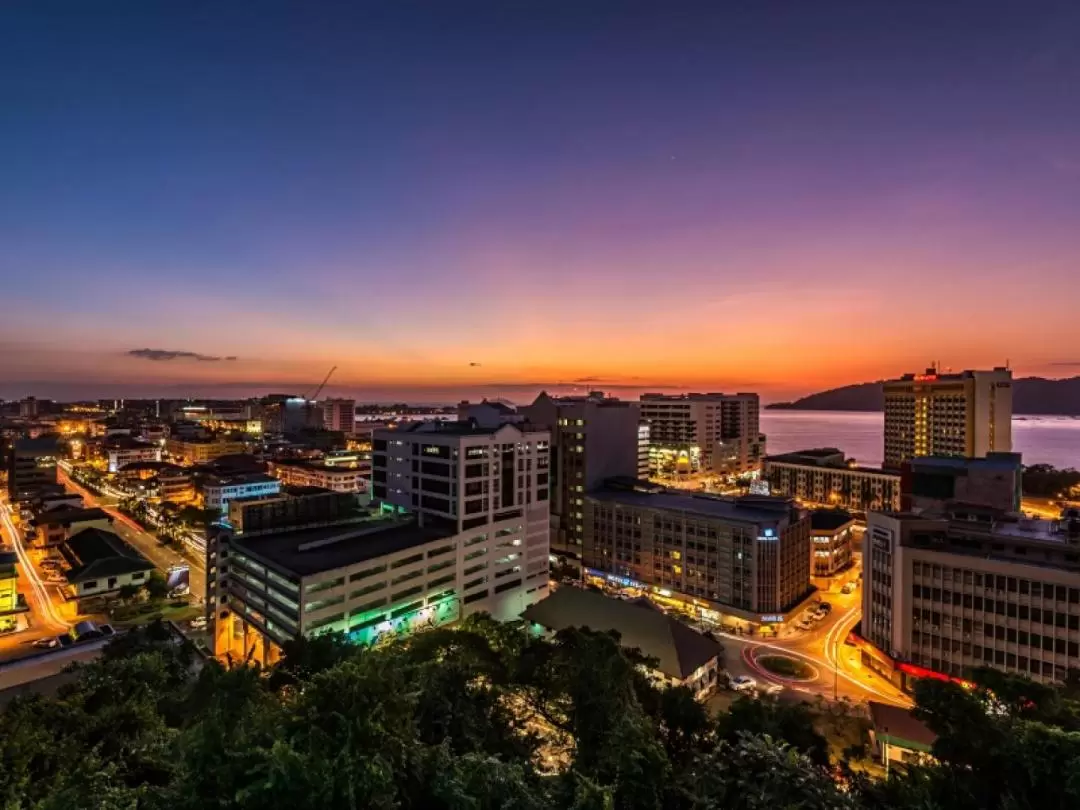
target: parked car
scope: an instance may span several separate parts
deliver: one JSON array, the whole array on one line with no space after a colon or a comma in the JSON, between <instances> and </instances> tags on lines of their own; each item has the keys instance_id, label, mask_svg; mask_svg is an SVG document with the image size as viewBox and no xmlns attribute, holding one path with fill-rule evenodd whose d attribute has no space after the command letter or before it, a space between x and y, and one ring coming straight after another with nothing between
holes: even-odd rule
<instances>
[{"instance_id":1,"label":"parked car","mask_svg":"<svg viewBox=\"0 0 1080 810\"><path fill-rule=\"evenodd\" d=\"M737 692L746 693L757 690L758 682L754 678L744 675L733 677L730 684L731 689Z\"/></svg>"},{"instance_id":2,"label":"parked car","mask_svg":"<svg viewBox=\"0 0 1080 810\"><path fill-rule=\"evenodd\" d=\"M855 584L852 582L846 582L841 589L842 594L848 595L854 592L855 588Z\"/></svg>"},{"instance_id":3,"label":"parked car","mask_svg":"<svg viewBox=\"0 0 1080 810\"><path fill-rule=\"evenodd\" d=\"M776 696L783 692L784 686L778 683L769 682L762 685L759 689L759 694L775 697Z\"/></svg>"},{"instance_id":4,"label":"parked car","mask_svg":"<svg viewBox=\"0 0 1080 810\"><path fill-rule=\"evenodd\" d=\"M41 638L34 641L32 645L36 648L45 649L51 649L59 646L60 643L54 635L49 637Z\"/></svg>"},{"instance_id":5,"label":"parked car","mask_svg":"<svg viewBox=\"0 0 1080 810\"><path fill-rule=\"evenodd\" d=\"M825 602L821 602L818 606L817 610L826 614L830 613L832 609L831 603Z\"/></svg>"},{"instance_id":6,"label":"parked car","mask_svg":"<svg viewBox=\"0 0 1080 810\"><path fill-rule=\"evenodd\" d=\"M205 616L199 616L189 620L189 627L194 630L201 630L207 628L207 620Z\"/></svg>"}]
</instances>

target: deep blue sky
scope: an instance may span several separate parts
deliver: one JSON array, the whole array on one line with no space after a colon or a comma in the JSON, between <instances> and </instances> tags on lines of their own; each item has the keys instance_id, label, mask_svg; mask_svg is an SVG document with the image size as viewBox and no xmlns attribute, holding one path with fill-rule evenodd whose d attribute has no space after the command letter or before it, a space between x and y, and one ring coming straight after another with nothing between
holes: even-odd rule
<instances>
[{"instance_id":1,"label":"deep blue sky","mask_svg":"<svg viewBox=\"0 0 1080 810\"><path fill-rule=\"evenodd\" d=\"M1080 2L463 3L23 2L0 8L0 249L0 396L116 385L144 391L167 385L274 384L315 379L336 362L339 385L373 393L512 391L580 379L625 386L753 386L778 395L908 371L936 359L955 366L1011 361L1021 371L1063 376L1080 368L1076 302L1080 289ZM131 356L139 347L239 358L234 361Z\"/></svg>"}]
</instances>

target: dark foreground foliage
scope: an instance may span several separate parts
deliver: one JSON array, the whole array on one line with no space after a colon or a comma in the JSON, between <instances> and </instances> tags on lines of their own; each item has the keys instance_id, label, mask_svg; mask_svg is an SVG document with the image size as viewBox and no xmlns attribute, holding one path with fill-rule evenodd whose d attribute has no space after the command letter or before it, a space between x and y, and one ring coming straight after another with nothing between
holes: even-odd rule
<instances>
[{"instance_id":1,"label":"dark foreground foliage","mask_svg":"<svg viewBox=\"0 0 1080 810\"><path fill-rule=\"evenodd\" d=\"M928 681L918 692L919 714L937 731L940 765L893 772L887 781L852 772L847 763L833 761L805 706L738 700L731 711L714 718L683 689L658 691L641 675L636 654L624 651L610 635L571 630L549 641L531 639L519 629L474 617L457 630L437 630L365 651L331 637L294 643L274 671L199 665L154 626L122 638L55 698L32 697L13 700L0 717L0 806L7 808L166 808L180 810L215 808L383 808L544 810L558 808L667 808L693 810L872 808L1004 809L1080 807L1080 720L1071 688L1054 690L984 672L978 675L995 695Z\"/></svg>"}]
</instances>

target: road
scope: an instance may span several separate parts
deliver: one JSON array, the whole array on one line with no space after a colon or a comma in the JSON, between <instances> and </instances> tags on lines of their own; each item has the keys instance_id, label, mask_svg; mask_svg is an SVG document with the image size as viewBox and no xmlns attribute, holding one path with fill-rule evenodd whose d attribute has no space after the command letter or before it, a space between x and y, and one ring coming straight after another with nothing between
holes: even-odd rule
<instances>
[{"instance_id":1,"label":"road","mask_svg":"<svg viewBox=\"0 0 1080 810\"><path fill-rule=\"evenodd\" d=\"M137 523L117 509L105 504L100 497L73 481L66 471L61 468L58 471L58 480L71 491L82 496L87 506L97 506L114 518L114 531L123 539L137 549L160 570L166 571L173 566L187 564L190 568L190 582L191 594L200 602L204 600L206 588L205 560L183 554L171 547L162 545L157 538L140 527Z\"/></svg>"},{"instance_id":2,"label":"road","mask_svg":"<svg viewBox=\"0 0 1080 810\"><path fill-rule=\"evenodd\" d=\"M43 637L57 635L67 630L77 618L72 607L68 605L57 587L48 585L43 581L33 557L35 553L26 548L20 532L12 520L11 509L8 503L0 501L0 545L7 544L14 549L18 557L19 589L25 596L29 609L29 628L22 631L0 636L0 659L21 657L33 651L32 642Z\"/></svg>"}]
</instances>

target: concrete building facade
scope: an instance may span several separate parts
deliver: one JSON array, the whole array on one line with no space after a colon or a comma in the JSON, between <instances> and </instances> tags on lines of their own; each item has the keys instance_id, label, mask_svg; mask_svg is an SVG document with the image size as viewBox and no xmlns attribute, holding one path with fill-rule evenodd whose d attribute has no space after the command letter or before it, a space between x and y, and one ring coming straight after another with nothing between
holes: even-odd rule
<instances>
[{"instance_id":1,"label":"concrete building facade","mask_svg":"<svg viewBox=\"0 0 1080 810\"><path fill-rule=\"evenodd\" d=\"M584 539L584 499L586 494L603 485L605 480L615 477L637 478L641 476L641 421L639 403L616 400L595 392L583 397L554 397L542 392L531 405L519 410L528 423L548 429L551 435L550 476L544 479L550 488L551 532L551 547L554 552L576 560L580 558Z\"/></svg>"},{"instance_id":2,"label":"concrete building facade","mask_svg":"<svg viewBox=\"0 0 1080 810\"><path fill-rule=\"evenodd\" d=\"M897 469L904 460L922 456L945 456L980 458L992 452L1011 452L1012 374L1007 368L999 367L992 370L967 370L956 373L941 373L932 368L921 374L909 374L883 383L885 416L884 443L884 467Z\"/></svg>"},{"instance_id":3,"label":"concrete building facade","mask_svg":"<svg viewBox=\"0 0 1080 810\"><path fill-rule=\"evenodd\" d=\"M515 618L532 602L546 594L549 565L549 516L550 433L510 424L487 428L465 422L424 422L393 430L381 430L374 433L372 461L372 498L386 506L417 516L420 527L437 529L449 540L461 547L470 542L508 544L517 550L499 556L494 565L473 570L465 606L482 599L496 618Z\"/></svg>"},{"instance_id":4,"label":"concrete building facade","mask_svg":"<svg viewBox=\"0 0 1080 810\"><path fill-rule=\"evenodd\" d=\"M810 581L811 527L809 513L787 499L758 496L725 498L661 491L608 491L594 493L586 497L586 540L583 558L587 573L629 583L678 602L708 620L718 622L727 617L754 625L780 625L796 612L813 591Z\"/></svg>"},{"instance_id":5,"label":"concrete building facade","mask_svg":"<svg viewBox=\"0 0 1080 810\"><path fill-rule=\"evenodd\" d=\"M351 436L355 433L356 425L356 403L355 399L337 398L322 400L319 404L322 410L323 422L323 427L328 430L343 432L347 436Z\"/></svg>"},{"instance_id":6,"label":"concrete building facade","mask_svg":"<svg viewBox=\"0 0 1080 810\"><path fill-rule=\"evenodd\" d=\"M294 486L318 487L338 492L362 493L367 491L370 479L370 465L366 464L362 467L337 466L324 464L312 461L288 459L271 462L269 472L284 484Z\"/></svg>"},{"instance_id":7,"label":"concrete building facade","mask_svg":"<svg viewBox=\"0 0 1080 810\"><path fill-rule=\"evenodd\" d=\"M761 478L768 483L770 494L797 498L809 504L841 508L858 512L874 509L899 509L901 504L901 476L899 472L853 466L838 448L819 448L765 457Z\"/></svg>"}]
</instances>

